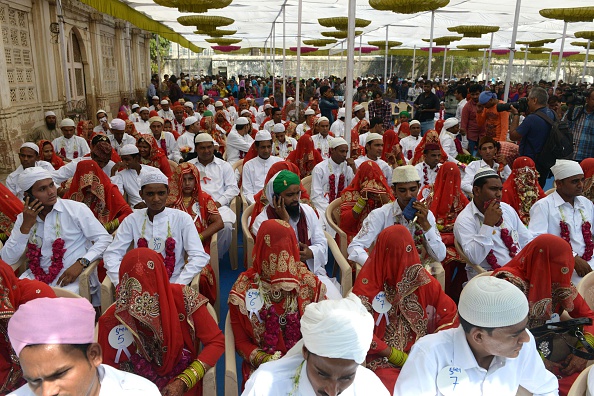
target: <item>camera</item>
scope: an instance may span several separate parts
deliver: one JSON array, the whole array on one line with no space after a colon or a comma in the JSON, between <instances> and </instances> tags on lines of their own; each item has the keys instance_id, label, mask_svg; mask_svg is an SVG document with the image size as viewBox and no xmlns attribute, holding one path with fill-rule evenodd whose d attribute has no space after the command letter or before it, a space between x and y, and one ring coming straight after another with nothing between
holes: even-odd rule
<instances>
[{"instance_id":1,"label":"camera","mask_svg":"<svg viewBox=\"0 0 594 396\"><path fill-rule=\"evenodd\" d=\"M497 106L497 111L500 112L506 111L510 111L511 107L512 106L517 109L519 113L527 113L528 109L528 103L527 98L520 98L517 102L503 103L498 103Z\"/></svg>"},{"instance_id":2,"label":"camera","mask_svg":"<svg viewBox=\"0 0 594 396\"><path fill-rule=\"evenodd\" d=\"M561 96L560 101L567 104L569 106L581 106L585 105L585 97L583 96L583 92L580 91L575 87L571 88L565 88Z\"/></svg>"}]
</instances>

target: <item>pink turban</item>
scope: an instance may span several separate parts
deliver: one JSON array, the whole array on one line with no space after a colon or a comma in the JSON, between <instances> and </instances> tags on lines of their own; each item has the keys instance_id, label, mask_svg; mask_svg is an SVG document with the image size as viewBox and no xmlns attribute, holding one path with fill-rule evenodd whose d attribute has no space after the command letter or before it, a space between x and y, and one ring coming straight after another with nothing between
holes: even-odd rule
<instances>
[{"instance_id":1,"label":"pink turban","mask_svg":"<svg viewBox=\"0 0 594 396\"><path fill-rule=\"evenodd\" d=\"M20 306L13 315L8 324L8 335L12 346L18 357L25 346L31 345L46 344L44 345L60 344L72 345L79 344L88 344L94 342L94 328L95 310L88 300L81 298L40 298L28 302Z\"/></svg>"}]
</instances>

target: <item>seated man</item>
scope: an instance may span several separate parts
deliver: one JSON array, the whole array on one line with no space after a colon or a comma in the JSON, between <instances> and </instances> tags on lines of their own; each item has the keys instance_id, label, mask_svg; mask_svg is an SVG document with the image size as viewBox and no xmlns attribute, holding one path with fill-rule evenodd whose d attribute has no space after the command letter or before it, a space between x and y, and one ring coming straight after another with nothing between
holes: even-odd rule
<instances>
[{"instance_id":1,"label":"seated man","mask_svg":"<svg viewBox=\"0 0 594 396\"><path fill-rule=\"evenodd\" d=\"M521 385L531 394L551 396L558 396L558 382L555 376L546 369L536 347L533 336L527 329L529 305L524 293L510 282L493 277L479 277L469 282L462 292L458 308L461 326L424 336L415 343L401 372L394 390L394 396L435 396L455 394L464 395L515 395Z\"/></svg>"},{"instance_id":2,"label":"seated man","mask_svg":"<svg viewBox=\"0 0 594 396\"><path fill-rule=\"evenodd\" d=\"M473 265L467 265L466 270L469 279L477 275L476 266L480 266L486 271L491 271L505 265L513 257L528 243L532 240L532 235L523 224L515 210L506 203L501 202L502 186L501 178L493 169L486 167L475 173L472 192L474 198L457 217L454 227L454 235L466 256Z\"/></svg>"},{"instance_id":3,"label":"seated man","mask_svg":"<svg viewBox=\"0 0 594 396\"><path fill-rule=\"evenodd\" d=\"M370 160L376 162L386 177L388 184L391 184L392 178L392 169L390 165L385 161L381 159L382 154L384 145L383 140L383 136L377 133L367 133L365 141L365 147L366 155L358 157L355 161L355 165L358 167L364 162ZM381 121L380 123L377 125L381 125Z\"/></svg>"},{"instance_id":4,"label":"seated man","mask_svg":"<svg viewBox=\"0 0 594 396\"><path fill-rule=\"evenodd\" d=\"M421 187L430 186L434 184L439 169L441 165L441 148L439 144L433 143L427 143L423 151L423 161L415 165L415 167L419 175L421 182Z\"/></svg>"},{"instance_id":5,"label":"seated man","mask_svg":"<svg viewBox=\"0 0 594 396\"><path fill-rule=\"evenodd\" d=\"M362 366L373 335L373 320L357 296L351 294L346 298L339 300L327 300L307 305L301 323L302 340L282 359L265 364L254 372L246 384L243 395L248 396L287 395L297 391L299 395L363 395L386 396L390 394L375 374L368 369Z\"/></svg>"},{"instance_id":6,"label":"seated man","mask_svg":"<svg viewBox=\"0 0 594 396\"><path fill-rule=\"evenodd\" d=\"M544 233L549 233L561 237L571 245L575 263L572 281L576 286L585 275L592 271L594 264L593 254L594 250L594 242L592 242L591 225L594 221L594 204L587 198L582 196L584 183L584 173L581 167L577 162L569 160L557 160L551 170L555 178L556 191L535 203L530 210L530 218L529 229L535 237Z\"/></svg>"},{"instance_id":7,"label":"seated man","mask_svg":"<svg viewBox=\"0 0 594 396\"><path fill-rule=\"evenodd\" d=\"M341 298L341 294L334 279L328 278L325 268L328 260L328 244L321 224L314 210L308 205L299 203L300 193L300 180L298 175L287 170L282 170L270 179L266 187L266 196L271 198L269 203L256 218L252 226L252 233L257 236L261 224L265 221L271 219L281 219L290 224L297 237L299 245L300 259L327 287L327 294L329 298Z\"/></svg>"},{"instance_id":8,"label":"seated man","mask_svg":"<svg viewBox=\"0 0 594 396\"><path fill-rule=\"evenodd\" d=\"M446 254L446 248L437 229L434 215L427 207L425 203L418 201L413 201L412 206L416 212L413 219L407 219L402 212L409 204L412 198L416 199L420 186L418 173L414 167L410 165L396 167L393 172L392 189L396 200L371 211L365 220L358 234L351 242L348 247L349 259L361 265L365 264L369 255L366 250L374 243L382 230L395 224L400 224L406 227L413 237L423 263L430 261L444 261Z\"/></svg>"},{"instance_id":9,"label":"seated man","mask_svg":"<svg viewBox=\"0 0 594 396\"><path fill-rule=\"evenodd\" d=\"M369 124L369 128L366 133L361 133L359 136L359 143L362 147L366 145L366 141L367 135L373 133L381 135L383 135L385 131L382 118L378 117L375 117L370 120Z\"/></svg>"},{"instance_id":10,"label":"seated man","mask_svg":"<svg viewBox=\"0 0 594 396\"><path fill-rule=\"evenodd\" d=\"M122 195L127 195L127 201L131 208L136 209L141 209L147 207L140 196L140 192L141 184L140 185L141 174L155 170L154 168L148 165L141 164L140 159L140 154L138 148L134 145L125 145L121 151L121 156L122 162L118 164L114 168L114 174L111 178L112 183L117 186Z\"/></svg>"},{"instance_id":11,"label":"seated man","mask_svg":"<svg viewBox=\"0 0 594 396\"><path fill-rule=\"evenodd\" d=\"M327 117L321 117L316 119L314 129L315 129L314 134L312 138L314 144L314 148L320 153L323 159L329 158L329 142L333 139L329 134L330 125Z\"/></svg>"},{"instance_id":12,"label":"seated man","mask_svg":"<svg viewBox=\"0 0 594 396\"><path fill-rule=\"evenodd\" d=\"M136 139L130 135L125 132L126 125L125 121L118 118L111 121L111 135L109 135L110 144L115 150L119 155L121 149L124 145L131 144L136 144Z\"/></svg>"},{"instance_id":13,"label":"seated man","mask_svg":"<svg viewBox=\"0 0 594 396\"><path fill-rule=\"evenodd\" d=\"M145 107L141 107L139 111L139 120L135 122L134 123L135 128L138 133L141 134L149 134L150 132L150 124L149 120L150 116L150 112L149 108Z\"/></svg>"},{"instance_id":14,"label":"seated man","mask_svg":"<svg viewBox=\"0 0 594 396\"><path fill-rule=\"evenodd\" d=\"M195 142L196 146L197 158L190 160L189 163L194 164L201 174L200 182L202 190L210 195L215 202L224 223L224 228L218 232L218 245L219 257L222 257L228 250L231 244L233 224L236 222L236 215L229 206L232 200L239 194L239 190L235 176L231 165L227 162L214 156L215 147L213 138L208 133L201 133L196 136Z\"/></svg>"},{"instance_id":15,"label":"seated man","mask_svg":"<svg viewBox=\"0 0 594 396\"><path fill-rule=\"evenodd\" d=\"M176 140L171 132L163 131L164 120L160 117L151 117L149 120L150 124L150 128L152 135L156 141L159 148L161 148L166 155L168 159L178 163L182 158L178 148Z\"/></svg>"},{"instance_id":16,"label":"seated man","mask_svg":"<svg viewBox=\"0 0 594 396\"><path fill-rule=\"evenodd\" d=\"M297 142L294 138L286 136L286 129L284 123L274 124L273 128L274 138L272 150L272 155L280 157L282 159L286 159L291 151L296 150Z\"/></svg>"},{"instance_id":17,"label":"seated man","mask_svg":"<svg viewBox=\"0 0 594 396\"><path fill-rule=\"evenodd\" d=\"M159 103L161 104L161 108L158 112L158 116L163 119L167 119L171 121L175 119L175 116L172 109L170 107L170 103L168 100L164 99Z\"/></svg>"},{"instance_id":18,"label":"seated man","mask_svg":"<svg viewBox=\"0 0 594 396\"><path fill-rule=\"evenodd\" d=\"M196 136L199 132L200 128L199 122L197 118L193 116L189 116L183 120L183 123L185 130L177 140L177 144L181 154L182 152L189 153L195 153L195 143L194 141Z\"/></svg>"},{"instance_id":19,"label":"seated man","mask_svg":"<svg viewBox=\"0 0 594 396\"><path fill-rule=\"evenodd\" d=\"M44 161L38 161L39 153L39 148L35 143L27 142L22 144L19 150L19 156L20 166L14 171L7 176L5 183L6 187L17 197L22 200L24 199L23 191L20 189L18 181L20 176L24 170L33 167L39 167L51 173L55 171L51 163Z\"/></svg>"},{"instance_id":20,"label":"seated man","mask_svg":"<svg viewBox=\"0 0 594 396\"><path fill-rule=\"evenodd\" d=\"M281 158L271 155L272 147L272 137L269 131L259 131L256 135L254 145L257 152L258 156L244 162L242 174L242 193L249 205L254 204L254 195L264 187L264 181L270 167L277 162L283 161Z\"/></svg>"},{"instance_id":21,"label":"seated man","mask_svg":"<svg viewBox=\"0 0 594 396\"><path fill-rule=\"evenodd\" d=\"M416 148L422 140L420 135L421 131L421 125L418 120L414 120L409 123L410 135L405 137L400 140L400 144L402 148L402 152L406 160L409 161L413 158Z\"/></svg>"},{"instance_id":22,"label":"seated man","mask_svg":"<svg viewBox=\"0 0 594 396\"><path fill-rule=\"evenodd\" d=\"M20 306L8 323L8 337L16 355L19 359L24 378L28 382L9 396L29 396L45 394L50 391L54 394L85 395L136 395L159 396L160 392L153 383L137 375L118 370L110 366L102 364L102 348L95 340L95 320L96 312L86 299L79 298L39 298Z\"/></svg>"},{"instance_id":23,"label":"seated man","mask_svg":"<svg viewBox=\"0 0 594 396\"><path fill-rule=\"evenodd\" d=\"M63 136L53 140L52 143L57 155L65 162L69 162L76 158L83 157L89 153L90 149L86 140L82 137L75 135L76 130L74 120L67 118L61 121L60 127Z\"/></svg>"},{"instance_id":24,"label":"seated man","mask_svg":"<svg viewBox=\"0 0 594 396\"><path fill-rule=\"evenodd\" d=\"M314 122L315 112L313 109L308 108L305 112L304 111L305 121L297 126L296 129L296 133L298 137L302 136L307 133L311 135L312 135L312 126Z\"/></svg>"},{"instance_id":25,"label":"seated man","mask_svg":"<svg viewBox=\"0 0 594 396\"><path fill-rule=\"evenodd\" d=\"M109 138L105 135L97 134L99 135L94 136L91 142L92 147L90 156L80 157L71 161L56 171L51 172L55 182L59 184L73 177L76 171L77 166L80 161L93 160L99 165L105 174L109 177L111 176L111 172L115 164L111 161L112 151L112 147L109 142Z\"/></svg>"},{"instance_id":26,"label":"seated man","mask_svg":"<svg viewBox=\"0 0 594 396\"><path fill-rule=\"evenodd\" d=\"M334 137L341 137L345 136L345 121L346 111L344 107L338 109L337 115L337 119L333 122L330 128L330 132L333 133Z\"/></svg>"},{"instance_id":27,"label":"seated man","mask_svg":"<svg viewBox=\"0 0 594 396\"><path fill-rule=\"evenodd\" d=\"M132 243L134 247L147 247L163 255L166 269L172 283L189 284L208 262L209 257L204 250L192 218L188 213L175 209L167 208L166 203L168 192L168 178L157 169L152 169L148 172L141 172L140 195L148 208L135 211L120 224L115 239L105 252L104 261L107 274L115 286L119 284L119 268L123 257ZM187 252L187 264L185 257Z\"/></svg>"},{"instance_id":28,"label":"seated man","mask_svg":"<svg viewBox=\"0 0 594 396\"><path fill-rule=\"evenodd\" d=\"M226 145L227 162L232 165L239 160L244 158L245 155L249 150L254 140L249 133L252 133L249 119L244 116L237 118L234 127L227 136Z\"/></svg>"},{"instance_id":29,"label":"seated man","mask_svg":"<svg viewBox=\"0 0 594 396\"><path fill-rule=\"evenodd\" d=\"M64 288L78 294L79 290L79 275L89 266L91 262L100 258L112 239L103 226L95 217L93 213L84 203L58 198L56 187L50 173L38 167L25 169L19 178L19 187L26 193L23 213L19 214L9 238L1 251L1 258L9 265L15 265L26 251L29 269L22 274L21 278L35 279L46 283L51 286ZM91 278L91 293L96 306L99 302L99 284L96 271Z\"/></svg>"},{"instance_id":30,"label":"seated man","mask_svg":"<svg viewBox=\"0 0 594 396\"><path fill-rule=\"evenodd\" d=\"M62 135L60 131L56 126L57 121L56 114L52 111L46 111L44 115L44 124L35 128L27 137L27 140L36 143L40 142L41 140L45 140L52 141Z\"/></svg>"},{"instance_id":31,"label":"seated man","mask_svg":"<svg viewBox=\"0 0 594 396\"><path fill-rule=\"evenodd\" d=\"M271 112L270 118L268 121L264 120L265 122L261 125L260 129L265 130L271 133L272 135L273 131L274 125L278 124L282 124L282 110L278 107L272 107Z\"/></svg>"},{"instance_id":32,"label":"seated man","mask_svg":"<svg viewBox=\"0 0 594 396\"><path fill-rule=\"evenodd\" d=\"M466 166L464 177L461 184L462 190L468 195L472 194L474 176L479 170L485 167L488 167L494 170L501 178L503 182L508 178L511 173L511 169L507 165L503 156L499 154L500 143L489 137L484 137L480 139L478 146L478 152L482 159L472 162ZM499 162L495 162L496 158Z\"/></svg>"}]
</instances>

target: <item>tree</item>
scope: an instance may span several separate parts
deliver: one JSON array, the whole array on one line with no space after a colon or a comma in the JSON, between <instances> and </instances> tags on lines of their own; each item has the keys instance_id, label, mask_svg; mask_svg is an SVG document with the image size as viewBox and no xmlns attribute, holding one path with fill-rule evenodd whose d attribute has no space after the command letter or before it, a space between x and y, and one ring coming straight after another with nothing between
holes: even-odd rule
<instances>
[{"instance_id":1,"label":"tree","mask_svg":"<svg viewBox=\"0 0 594 396\"><path fill-rule=\"evenodd\" d=\"M161 64L164 65L164 59L169 53L172 42L163 37L153 34L150 40L150 49L151 71L152 74L158 73L158 63L159 65L158 53L161 59ZM160 42L157 45L157 36Z\"/></svg>"}]
</instances>

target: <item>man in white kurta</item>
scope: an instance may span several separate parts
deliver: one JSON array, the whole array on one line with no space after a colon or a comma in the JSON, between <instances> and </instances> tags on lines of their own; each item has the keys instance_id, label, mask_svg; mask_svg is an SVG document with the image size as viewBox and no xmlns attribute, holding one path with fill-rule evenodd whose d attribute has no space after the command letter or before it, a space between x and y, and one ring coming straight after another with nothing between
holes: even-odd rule
<instances>
[{"instance_id":1,"label":"man in white kurta","mask_svg":"<svg viewBox=\"0 0 594 396\"><path fill-rule=\"evenodd\" d=\"M19 158L20 164L18 168L7 176L5 183L6 187L16 196L20 199L24 199L23 191L20 189L18 181L20 174L22 174L25 169L33 167L39 167L51 173L54 173L54 168L49 162L38 160L39 156L39 148L37 144L30 142L24 142L19 149Z\"/></svg>"},{"instance_id":2,"label":"man in white kurta","mask_svg":"<svg viewBox=\"0 0 594 396\"><path fill-rule=\"evenodd\" d=\"M215 202L224 223L224 228L217 233L218 251L221 258L228 250L231 244L233 224L236 222L236 215L229 206L232 200L239 195L239 190L232 166L227 162L214 156L214 140L209 134L201 133L196 136L196 146L197 158L188 161L195 165L200 172L200 182L202 190L210 195Z\"/></svg>"},{"instance_id":3,"label":"man in white kurta","mask_svg":"<svg viewBox=\"0 0 594 396\"><path fill-rule=\"evenodd\" d=\"M175 118L174 112L171 110L169 101L167 100L162 100L160 103L162 108L158 111L158 116L164 119L169 119L172 123Z\"/></svg>"},{"instance_id":4,"label":"man in white kurta","mask_svg":"<svg viewBox=\"0 0 594 396\"><path fill-rule=\"evenodd\" d=\"M459 132L459 120L455 117L450 117L445 121L441 132L439 136L441 145L443 149L448 156L447 160L452 162L457 163L456 156L460 153L458 153L455 141Z\"/></svg>"},{"instance_id":5,"label":"man in white kurta","mask_svg":"<svg viewBox=\"0 0 594 396\"><path fill-rule=\"evenodd\" d=\"M273 107L271 110L271 120L267 121L262 127L263 130L266 130L272 134L273 133L273 129L276 124L282 123L282 111L281 109L277 107Z\"/></svg>"},{"instance_id":6,"label":"man in white kurta","mask_svg":"<svg viewBox=\"0 0 594 396\"><path fill-rule=\"evenodd\" d=\"M39 246L41 255L39 265L45 274L51 274L54 241L59 238L63 239L65 252L62 261L62 268L52 280L47 282L50 286L63 288L79 294L79 275L92 262L100 258L112 239L103 226L85 204L70 200L63 200L57 197L57 190L49 172L37 167L25 169L18 179L21 190L30 192L37 202L26 199L23 213L18 215L9 238L1 251L1 257L8 265L15 265L28 248L28 242ZM90 278L90 287L94 305L99 305L99 283L96 271ZM32 269L28 269L20 276L24 279L35 279Z\"/></svg>"},{"instance_id":7,"label":"man in white kurta","mask_svg":"<svg viewBox=\"0 0 594 396\"><path fill-rule=\"evenodd\" d=\"M134 209L140 209L145 207L144 202L140 196L141 182L141 175L147 172L151 172L154 168L148 165L141 164L141 160L138 148L134 145L127 145L122 148L121 157L122 161L115 173L111 178L111 182L117 186L122 196L127 196L127 201L130 207Z\"/></svg>"},{"instance_id":8,"label":"man in white kurta","mask_svg":"<svg viewBox=\"0 0 594 396\"><path fill-rule=\"evenodd\" d=\"M305 121L297 126L296 129L296 134L299 136L303 136L306 132L311 130L312 129L310 125L312 125L313 120L315 116L315 111L312 109L308 108L308 109L304 111Z\"/></svg>"},{"instance_id":9,"label":"man in white kurta","mask_svg":"<svg viewBox=\"0 0 594 396\"><path fill-rule=\"evenodd\" d=\"M421 189L425 186L430 186L434 184L440 167L441 155L440 145L435 143L426 143L424 151L423 161L415 165L421 181Z\"/></svg>"},{"instance_id":10,"label":"man in white kurta","mask_svg":"<svg viewBox=\"0 0 594 396\"><path fill-rule=\"evenodd\" d=\"M330 132L333 133L334 137L344 137L345 135L345 121L344 123L345 115L345 108L338 108L337 120L333 122L330 128Z\"/></svg>"},{"instance_id":11,"label":"man in white kurta","mask_svg":"<svg viewBox=\"0 0 594 396\"><path fill-rule=\"evenodd\" d=\"M119 268L123 257L132 243L134 248L138 247L139 238L145 238L148 243L148 247L167 257L166 242L170 236L175 242L175 266L170 279L171 283L188 285L209 261L209 255L205 252L192 218L188 213L175 209L165 207L168 188L168 178L155 168L151 172L147 172L141 175L141 196L147 205L146 209L136 210L122 221L118 229L114 240L104 253L104 261L108 276L114 285L119 284ZM163 191L167 192L163 196L159 195ZM158 200L154 199L154 195L158 195Z\"/></svg>"},{"instance_id":12,"label":"man in white kurta","mask_svg":"<svg viewBox=\"0 0 594 396\"><path fill-rule=\"evenodd\" d=\"M385 161L381 159L383 148L383 139L382 135L375 133L368 133L366 136L365 146L366 154L367 155L358 157L355 161L355 166L358 168L363 162L368 161L372 161L376 163L380 168L385 176L388 184L392 184L392 175L393 171L390 165Z\"/></svg>"},{"instance_id":13,"label":"man in white kurta","mask_svg":"<svg viewBox=\"0 0 594 396\"><path fill-rule=\"evenodd\" d=\"M409 123L410 131L410 135L405 137L399 141L402 148L402 152L405 158L409 162L413 158L415 151L416 147L420 144L421 140L420 134L421 130L420 122L417 120L413 120Z\"/></svg>"},{"instance_id":14,"label":"man in white kurta","mask_svg":"<svg viewBox=\"0 0 594 396\"><path fill-rule=\"evenodd\" d=\"M101 109L99 109L96 113L97 124L93 129L94 132L104 134L109 134L111 126L108 120L107 114L105 110Z\"/></svg>"},{"instance_id":15,"label":"man in white kurta","mask_svg":"<svg viewBox=\"0 0 594 396\"><path fill-rule=\"evenodd\" d=\"M438 231L433 213L427 208L425 204L417 201L412 204L413 208L417 210L415 218L409 220L404 217L403 210L408 205L412 198L416 198L419 188L419 178L416 169L411 165L397 167L393 172L393 183L392 187L396 200L371 211L364 221L360 231L351 242L347 249L349 259L358 263L364 265L369 255L366 250L374 243L381 231L395 224L400 224L406 227L415 239L418 230L422 232L421 242L429 257L422 260L444 261L446 254L446 248Z\"/></svg>"},{"instance_id":16,"label":"man in white kurta","mask_svg":"<svg viewBox=\"0 0 594 396\"><path fill-rule=\"evenodd\" d=\"M272 149L272 137L269 131L260 131L256 134L255 143L255 147L258 153L258 156L244 163L242 173L242 193L249 206L254 203L254 195L264 187L266 176L272 165L283 160L281 158L271 155Z\"/></svg>"},{"instance_id":17,"label":"man in white kurta","mask_svg":"<svg viewBox=\"0 0 594 396\"><path fill-rule=\"evenodd\" d=\"M149 123L150 116L150 112L148 108L146 107L141 107L139 111L139 120L133 123L138 133L143 134L149 134L150 132L150 121Z\"/></svg>"},{"instance_id":18,"label":"man in white kurta","mask_svg":"<svg viewBox=\"0 0 594 396\"><path fill-rule=\"evenodd\" d=\"M459 304L460 327L441 331L421 337L413 346L396 382L393 396L433 396L456 395L491 396L516 395L520 386L534 396L555 396L559 395L557 378L546 369L537 349L533 336L526 328L529 307L526 297L520 289L507 281L493 277L479 277L470 281L462 291Z\"/></svg>"},{"instance_id":19,"label":"man in white kurta","mask_svg":"<svg viewBox=\"0 0 594 396\"><path fill-rule=\"evenodd\" d=\"M594 205L589 199L583 196L584 174L580 165L576 162L568 160L558 160L551 170L555 178L556 191L535 203L530 210L530 218L529 229L535 237L542 234L547 233L562 237L560 221L566 222L569 233L569 241L571 245L575 263L571 282L577 285L585 275L594 269L594 259L591 254L586 252L587 248L582 230L582 226L584 222L594 223Z\"/></svg>"},{"instance_id":20,"label":"man in white kurta","mask_svg":"<svg viewBox=\"0 0 594 396\"><path fill-rule=\"evenodd\" d=\"M503 266L511 260L509 247L505 244L502 233L509 233L512 244L518 252L532 240L532 233L524 226L517 213L513 208L504 202L500 202L502 184L501 179L495 171L487 167L476 174L472 192L474 198L459 214L454 225L454 235L464 253L473 265L466 265L468 280L477 275L477 270L476 266L480 266L484 271L491 271L495 269L488 261L495 261L498 266Z\"/></svg>"},{"instance_id":21,"label":"man in white kurta","mask_svg":"<svg viewBox=\"0 0 594 396\"><path fill-rule=\"evenodd\" d=\"M464 177L461 183L461 189L468 195L472 194L474 176L481 168L489 167L499 174L503 181L507 179L511 173L511 170L508 165L503 166L503 170L500 170L500 163L495 161L498 155L497 143L491 137L483 137L479 142L478 151L482 159L475 161L473 161L466 166Z\"/></svg>"},{"instance_id":22,"label":"man in white kurta","mask_svg":"<svg viewBox=\"0 0 594 396\"><path fill-rule=\"evenodd\" d=\"M111 130L112 134L109 137L110 143L111 145L119 155L122 147L127 144L136 144L136 139L124 131L126 126L125 121L117 118L112 121L111 126Z\"/></svg>"},{"instance_id":23,"label":"man in white kurta","mask_svg":"<svg viewBox=\"0 0 594 396\"><path fill-rule=\"evenodd\" d=\"M314 148L320 153L323 159L327 159L330 155L329 150L330 146L329 145L332 138L329 134L329 130L330 126L329 121L327 117L321 117L316 119L314 128L316 133L312 136L312 140L314 144Z\"/></svg>"},{"instance_id":24,"label":"man in white kurta","mask_svg":"<svg viewBox=\"0 0 594 396\"><path fill-rule=\"evenodd\" d=\"M150 125L150 129L153 136L156 141L158 146L166 153L168 159L172 160L177 163L182 159L177 143L174 136L171 132L163 131L164 120L160 117L152 117L149 119Z\"/></svg>"},{"instance_id":25,"label":"man in white kurta","mask_svg":"<svg viewBox=\"0 0 594 396\"><path fill-rule=\"evenodd\" d=\"M351 121L351 130L355 128L361 120L366 119L368 119L365 108L360 104L358 104L354 106L353 111L353 117Z\"/></svg>"},{"instance_id":26,"label":"man in white kurta","mask_svg":"<svg viewBox=\"0 0 594 396\"><path fill-rule=\"evenodd\" d=\"M247 153L254 141L250 134L251 130L249 119L244 116L237 118L234 126L227 136L226 145L226 149L227 161L232 165L239 160L244 158L245 154Z\"/></svg>"},{"instance_id":27,"label":"man in white kurta","mask_svg":"<svg viewBox=\"0 0 594 396\"><path fill-rule=\"evenodd\" d=\"M55 182L59 184L73 177L76 171L78 164L82 161L92 160L96 162L106 175L110 178L112 169L116 165L111 159L112 148L109 142L109 138L105 135L97 135L93 137L91 144L93 146L90 156L75 159L63 166L59 169L52 172L52 176Z\"/></svg>"},{"instance_id":28,"label":"man in white kurta","mask_svg":"<svg viewBox=\"0 0 594 396\"><path fill-rule=\"evenodd\" d=\"M272 151L272 155L279 157L283 160L287 158L290 152L296 149L297 142L294 138L286 136L286 131L284 123L278 123L273 126L274 139L273 144Z\"/></svg>"},{"instance_id":29,"label":"man in white kurta","mask_svg":"<svg viewBox=\"0 0 594 396\"><path fill-rule=\"evenodd\" d=\"M184 120L185 132L178 138L177 142L176 142L181 155L181 152L191 153L195 152L195 144L194 140L199 131L199 122L197 118L193 116L189 116Z\"/></svg>"},{"instance_id":30,"label":"man in white kurta","mask_svg":"<svg viewBox=\"0 0 594 396\"><path fill-rule=\"evenodd\" d=\"M59 156L66 162L68 162L76 158L82 157L88 154L90 150L86 140L84 138L75 135L76 130L74 121L68 118L61 121L60 128L64 136L54 139L52 142L55 152Z\"/></svg>"},{"instance_id":31,"label":"man in white kurta","mask_svg":"<svg viewBox=\"0 0 594 396\"><path fill-rule=\"evenodd\" d=\"M308 396L334 394L345 396L389 396L390 394L381 381L373 372L362 365L373 336L373 318L365 309L357 296L350 294L347 298L336 300L327 300L307 305L299 326L303 337L282 359L263 364L250 377L245 386L242 396L274 396L290 394ZM337 370L339 358L340 367L348 370L347 373ZM319 365L325 367L324 374L320 373Z\"/></svg>"}]
</instances>

